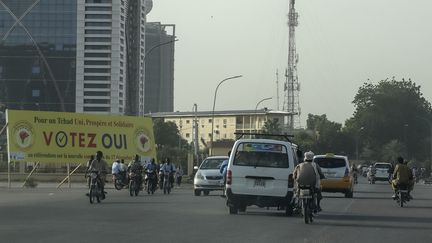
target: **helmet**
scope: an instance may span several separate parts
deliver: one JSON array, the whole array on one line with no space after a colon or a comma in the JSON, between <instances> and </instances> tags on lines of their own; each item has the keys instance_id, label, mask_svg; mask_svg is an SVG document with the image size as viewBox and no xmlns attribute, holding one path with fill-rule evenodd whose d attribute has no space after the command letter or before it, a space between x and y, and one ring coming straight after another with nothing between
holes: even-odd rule
<instances>
[{"instance_id":1,"label":"helmet","mask_svg":"<svg viewBox=\"0 0 432 243\"><path fill-rule=\"evenodd\" d=\"M314 156L314 153L311 151L309 151L304 154L305 160L306 161L312 161Z\"/></svg>"}]
</instances>

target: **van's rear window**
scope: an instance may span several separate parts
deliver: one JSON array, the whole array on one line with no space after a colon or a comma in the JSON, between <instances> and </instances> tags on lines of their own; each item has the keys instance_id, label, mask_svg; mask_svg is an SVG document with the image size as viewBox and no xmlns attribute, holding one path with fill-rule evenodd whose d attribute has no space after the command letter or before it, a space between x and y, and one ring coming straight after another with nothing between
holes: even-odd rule
<instances>
[{"instance_id":1,"label":"van's rear window","mask_svg":"<svg viewBox=\"0 0 432 243\"><path fill-rule=\"evenodd\" d=\"M346 163L344 159L340 158L315 158L314 161L316 163L322 168L335 168L346 167Z\"/></svg>"},{"instance_id":2,"label":"van's rear window","mask_svg":"<svg viewBox=\"0 0 432 243\"><path fill-rule=\"evenodd\" d=\"M378 168L382 168L387 169L391 168L391 165L389 164L378 164L378 163L373 167Z\"/></svg>"},{"instance_id":3,"label":"van's rear window","mask_svg":"<svg viewBox=\"0 0 432 243\"><path fill-rule=\"evenodd\" d=\"M287 149L284 145L277 144L259 143L240 143L235 154L233 164L239 166L265 167L276 168L289 168L289 163Z\"/></svg>"}]
</instances>

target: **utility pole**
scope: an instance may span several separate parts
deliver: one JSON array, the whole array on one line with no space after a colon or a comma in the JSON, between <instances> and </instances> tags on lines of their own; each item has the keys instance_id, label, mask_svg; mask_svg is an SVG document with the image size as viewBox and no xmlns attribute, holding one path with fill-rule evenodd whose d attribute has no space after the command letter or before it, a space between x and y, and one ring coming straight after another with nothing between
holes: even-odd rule
<instances>
[{"instance_id":1,"label":"utility pole","mask_svg":"<svg viewBox=\"0 0 432 243\"><path fill-rule=\"evenodd\" d=\"M197 110L197 104L194 104L194 112L195 118L194 116L193 132L193 136L194 152L194 156L197 162L198 160L199 145L198 136L198 127Z\"/></svg>"},{"instance_id":2,"label":"utility pole","mask_svg":"<svg viewBox=\"0 0 432 243\"><path fill-rule=\"evenodd\" d=\"M285 93L283 110L290 114L288 116L287 127L290 132L296 127L300 127L300 117L299 96L299 92L300 88L297 75L297 71L298 55L296 54L295 29L298 25L298 14L295 9L295 0L290 0L289 7L288 21L289 31L289 35L288 66L285 73L286 81L284 85L284 91Z\"/></svg>"},{"instance_id":3,"label":"utility pole","mask_svg":"<svg viewBox=\"0 0 432 243\"><path fill-rule=\"evenodd\" d=\"M276 110L279 111L279 73L277 69L276 74Z\"/></svg>"}]
</instances>

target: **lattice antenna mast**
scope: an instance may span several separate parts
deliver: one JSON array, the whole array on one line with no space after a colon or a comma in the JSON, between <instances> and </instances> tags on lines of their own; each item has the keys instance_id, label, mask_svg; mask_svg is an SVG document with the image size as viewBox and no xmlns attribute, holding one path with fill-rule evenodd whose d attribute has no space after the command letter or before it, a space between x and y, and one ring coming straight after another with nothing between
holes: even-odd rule
<instances>
[{"instance_id":1,"label":"lattice antenna mast","mask_svg":"<svg viewBox=\"0 0 432 243\"><path fill-rule=\"evenodd\" d=\"M288 67L285 73L286 81L284 87L284 93L285 93L283 110L292 114L288 116L287 127L290 130L300 126L300 115L299 96L299 92L300 88L297 75L297 68L298 56L296 52L295 33L295 29L298 25L298 14L295 9L295 0L290 0L289 7L288 21L289 31L289 39L288 62Z\"/></svg>"}]
</instances>

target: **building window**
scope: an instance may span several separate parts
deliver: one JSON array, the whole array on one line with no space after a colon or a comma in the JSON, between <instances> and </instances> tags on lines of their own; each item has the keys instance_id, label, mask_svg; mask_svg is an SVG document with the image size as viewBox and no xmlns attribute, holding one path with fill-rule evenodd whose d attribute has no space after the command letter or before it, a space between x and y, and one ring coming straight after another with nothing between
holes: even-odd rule
<instances>
[{"instance_id":1,"label":"building window","mask_svg":"<svg viewBox=\"0 0 432 243\"><path fill-rule=\"evenodd\" d=\"M189 132L188 134L187 132L185 136L187 137L185 138L187 138L191 137L190 136Z\"/></svg>"},{"instance_id":2,"label":"building window","mask_svg":"<svg viewBox=\"0 0 432 243\"><path fill-rule=\"evenodd\" d=\"M111 108L107 107L84 107L84 112L109 112L109 109Z\"/></svg>"},{"instance_id":3,"label":"building window","mask_svg":"<svg viewBox=\"0 0 432 243\"><path fill-rule=\"evenodd\" d=\"M40 67L38 66L33 66L32 69L32 74L40 74Z\"/></svg>"},{"instance_id":4,"label":"building window","mask_svg":"<svg viewBox=\"0 0 432 243\"><path fill-rule=\"evenodd\" d=\"M212 123L212 119L208 119L208 122L211 123Z\"/></svg>"},{"instance_id":5,"label":"building window","mask_svg":"<svg viewBox=\"0 0 432 243\"><path fill-rule=\"evenodd\" d=\"M190 120L186 120L186 124L190 124Z\"/></svg>"},{"instance_id":6,"label":"building window","mask_svg":"<svg viewBox=\"0 0 432 243\"><path fill-rule=\"evenodd\" d=\"M32 90L32 97L40 97L40 90Z\"/></svg>"},{"instance_id":7,"label":"building window","mask_svg":"<svg viewBox=\"0 0 432 243\"><path fill-rule=\"evenodd\" d=\"M208 137L211 138L212 136L211 132L210 134L209 132Z\"/></svg>"},{"instance_id":8,"label":"building window","mask_svg":"<svg viewBox=\"0 0 432 243\"><path fill-rule=\"evenodd\" d=\"M226 125L227 123L227 119L223 119L223 124Z\"/></svg>"}]
</instances>

